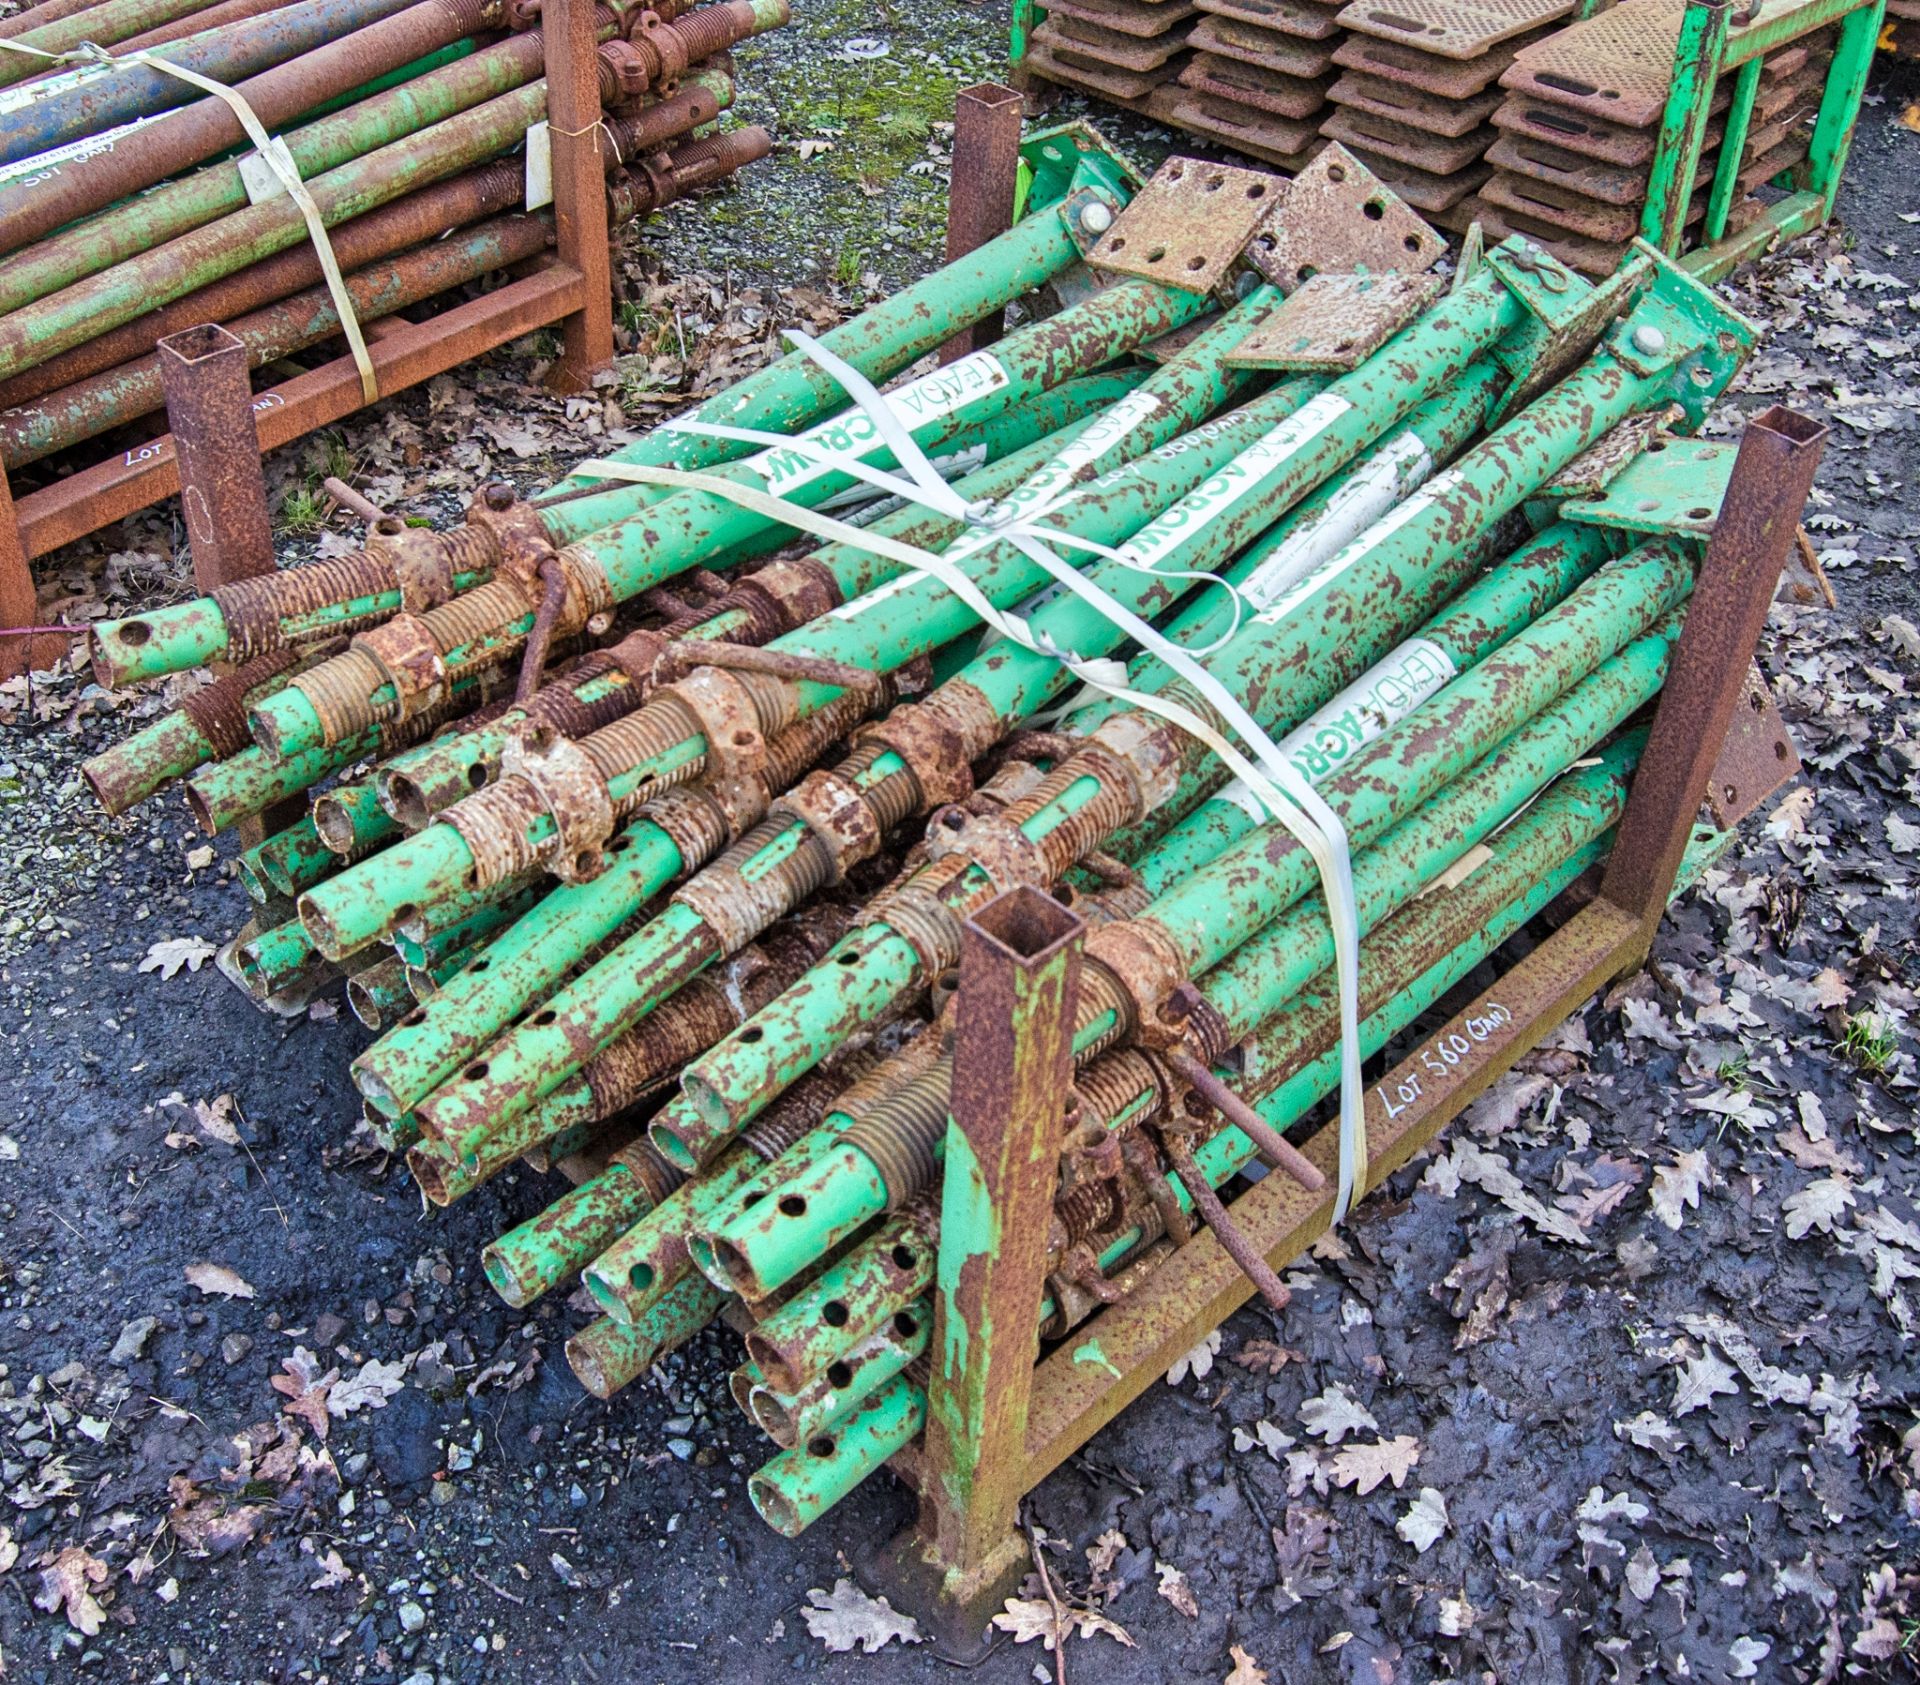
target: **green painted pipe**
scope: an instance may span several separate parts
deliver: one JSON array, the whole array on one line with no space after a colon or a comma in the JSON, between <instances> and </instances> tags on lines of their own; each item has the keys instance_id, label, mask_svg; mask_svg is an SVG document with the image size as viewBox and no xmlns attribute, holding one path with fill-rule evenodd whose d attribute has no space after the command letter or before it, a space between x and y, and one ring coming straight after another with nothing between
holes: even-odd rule
<instances>
[{"instance_id":1,"label":"green painted pipe","mask_svg":"<svg viewBox=\"0 0 1920 1685\"><path fill-rule=\"evenodd\" d=\"M296 919L263 930L238 947L235 954L236 965L251 990L260 998L276 993L319 957Z\"/></svg>"},{"instance_id":2,"label":"green painted pipe","mask_svg":"<svg viewBox=\"0 0 1920 1685\"><path fill-rule=\"evenodd\" d=\"M955 483L970 502L1001 497L1043 464L1065 439L1083 431L1091 416L1135 389L1148 371L1139 368L1079 377L1059 384L957 436L947 449L983 453L987 463ZM450 804L492 780L514 726L526 713L516 705L485 726L447 736L404 775L380 772L381 802L395 818L415 830ZM900 567L888 559L854 545L830 543L810 553L808 561L827 572L839 602L850 601L897 575ZM939 546L953 537L960 524L910 506L876 519L867 530L907 544ZM748 626L746 611L730 607L689 629L686 636L708 640L735 640ZM628 677L617 669L581 686L574 694L584 707L631 687Z\"/></svg>"},{"instance_id":3,"label":"green painted pipe","mask_svg":"<svg viewBox=\"0 0 1920 1685\"><path fill-rule=\"evenodd\" d=\"M520 1309L536 1301L578 1268L580 1259L596 1256L656 1206L652 1194L631 1168L617 1160L599 1174L582 1183L534 1217L489 1243L480 1254L488 1281L507 1305Z\"/></svg>"},{"instance_id":4,"label":"green painted pipe","mask_svg":"<svg viewBox=\"0 0 1920 1685\"><path fill-rule=\"evenodd\" d=\"M626 1326L602 1317L566 1341L566 1355L575 1375L585 1389L600 1399L608 1398L708 1324L724 1302L724 1296L702 1278L690 1275L681 1281L635 1322Z\"/></svg>"},{"instance_id":5,"label":"green painted pipe","mask_svg":"<svg viewBox=\"0 0 1920 1685\"><path fill-rule=\"evenodd\" d=\"M1344 824L1356 853L1455 780L1504 738L1553 703L1602 662L1659 622L1690 588L1690 569L1675 547L1652 547L1609 565L1495 655L1458 678L1355 756L1324 788L1325 799ZM888 1206L890 1193L879 1167L853 1143L840 1139L825 1153L806 1157L790 1152L780 1196L715 1228L707 1239L723 1279L765 1296ZM1315 872L1305 849L1276 827L1261 831L1160 897L1141 916L1179 957L1186 976L1199 977L1312 889ZM1657 684L1666 640L1646 639L1658 653L1648 694ZM1098 1022L1080 1026L1082 1046L1112 1026Z\"/></svg>"},{"instance_id":6,"label":"green painted pipe","mask_svg":"<svg viewBox=\"0 0 1920 1685\"><path fill-rule=\"evenodd\" d=\"M763 1382L748 1387L748 1413L777 1444L791 1449L833 1430L870 1397L926 1352L932 1323L931 1309L923 1306L918 1314L903 1313L904 1333L889 1324L851 1348L797 1394L782 1394Z\"/></svg>"},{"instance_id":7,"label":"green painted pipe","mask_svg":"<svg viewBox=\"0 0 1920 1685\"><path fill-rule=\"evenodd\" d=\"M264 893L255 897L256 901L269 894L291 897L310 884L321 880L339 866L339 859L320 838L310 813L288 828L268 838L240 856L241 869L258 881Z\"/></svg>"},{"instance_id":8,"label":"green painted pipe","mask_svg":"<svg viewBox=\"0 0 1920 1685\"><path fill-rule=\"evenodd\" d=\"M980 319L1043 284L1078 258L1078 251L1059 205L1044 206L1017 223L1014 229L821 336L820 342L871 380L883 381L941 342L957 326ZM203 664L224 654L228 644L226 625L216 599L204 598L122 622L103 622L93 629L92 645L99 670L116 685ZM803 426L842 406L846 395L815 365L795 351L699 405L685 420L776 430ZM660 427L614 454L615 461L698 469L745 454L749 446ZM317 627L346 617L342 608L353 607L355 613L393 613L400 606L397 590L360 606L337 606L329 615L307 615L282 621L289 637L317 635ZM598 482L562 480L556 493L576 490ZM456 580L458 590L478 582L475 575Z\"/></svg>"},{"instance_id":9,"label":"green painted pipe","mask_svg":"<svg viewBox=\"0 0 1920 1685\"><path fill-rule=\"evenodd\" d=\"M925 1392L902 1376L889 1383L833 1428L795 1449L778 1454L748 1479L749 1497L763 1520L786 1538L796 1537L889 1458L912 1441L926 1421Z\"/></svg>"},{"instance_id":10,"label":"green painted pipe","mask_svg":"<svg viewBox=\"0 0 1920 1685\"><path fill-rule=\"evenodd\" d=\"M1146 340L1180 326L1205 306L1205 299L1144 281L1128 282L1010 335L987 351L920 377L889 400L923 449L941 446L958 431L1073 375L1089 372ZM589 557L603 570L613 601L623 601L703 561L715 549L755 540L769 550L784 542L791 529L708 491L685 491L622 518L632 501L615 492L557 506L542 517L550 539ZM773 453L712 469L716 476L752 490L774 492L803 506L816 507L857 484L851 475L812 469L802 457ZM323 680L319 671L268 697L248 715L255 740L283 756L297 754L328 734L306 688ZM831 418L799 437L879 467L893 459L870 422ZM486 635L485 657L496 662L515 652L533 622L532 611ZM482 653L478 639L443 650L449 667L472 669ZM364 704L376 718L390 712L398 693L389 682L373 690Z\"/></svg>"},{"instance_id":11,"label":"green painted pipe","mask_svg":"<svg viewBox=\"0 0 1920 1685\"><path fill-rule=\"evenodd\" d=\"M323 776L378 750L381 733L375 729L331 746L321 746L288 760L275 760L253 746L223 760L203 766L187 777L184 787L188 805L203 832L212 836L284 799L301 792Z\"/></svg>"},{"instance_id":12,"label":"green painted pipe","mask_svg":"<svg viewBox=\"0 0 1920 1685\"><path fill-rule=\"evenodd\" d=\"M405 979L405 963L396 955L391 955L361 969L348 979L346 992L349 1008L364 1026L376 1031L394 1017L411 1009L413 1001Z\"/></svg>"}]
</instances>

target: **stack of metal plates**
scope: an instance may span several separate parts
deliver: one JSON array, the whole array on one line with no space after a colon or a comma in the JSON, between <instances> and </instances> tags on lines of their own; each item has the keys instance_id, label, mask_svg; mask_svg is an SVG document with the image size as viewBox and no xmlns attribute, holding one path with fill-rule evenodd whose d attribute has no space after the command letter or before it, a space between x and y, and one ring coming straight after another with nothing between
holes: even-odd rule
<instances>
[{"instance_id":1,"label":"stack of metal plates","mask_svg":"<svg viewBox=\"0 0 1920 1685\"><path fill-rule=\"evenodd\" d=\"M1486 156L1494 171L1469 207L1491 236L1525 233L1575 269L1597 276L1613 271L1640 229L1684 0L1622 0L1622 4L1520 51L1500 80L1508 95L1492 118L1501 135ZM1783 48L1765 60L1744 148L1728 229L1738 229L1762 208L1752 192L1804 159L1833 44L1824 33ZM1704 216L1718 159L1733 78L1722 76L1709 109L1709 127L1687 214L1689 225Z\"/></svg>"},{"instance_id":2,"label":"stack of metal plates","mask_svg":"<svg viewBox=\"0 0 1920 1685\"><path fill-rule=\"evenodd\" d=\"M1327 92L1336 110L1322 125L1322 134L1347 146L1412 205L1443 226L1465 227L1465 201L1491 174L1483 158L1496 136L1488 121L1502 101L1495 79L1514 62L1515 52L1548 36L1573 9L1573 0L1353 0L1338 13L1338 22L1352 32L1333 56L1342 73Z\"/></svg>"},{"instance_id":3,"label":"stack of metal plates","mask_svg":"<svg viewBox=\"0 0 1920 1685\"><path fill-rule=\"evenodd\" d=\"M1144 111L1156 90L1170 83L1188 61L1188 40L1198 8L1191 0L1048 0L1045 20L1031 37L1027 67L1035 74L1053 82L1090 92L1109 102Z\"/></svg>"},{"instance_id":4,"label":"stack of metal plates","mask_svg":"<svg viewBox=\"0 0 1920 1685\"><path fill-rule=\"evenodd\" d=\"M1197 0L1204 15L1189 39L1196 56L1180 73L1178 91L1168 90L1153 102L1155 116L1287 170L1300 170L1320 149L1320 127L1334 73L1334 55L1342 34L1335 20L1340 0Z\"/></svg>"}]
</instances>

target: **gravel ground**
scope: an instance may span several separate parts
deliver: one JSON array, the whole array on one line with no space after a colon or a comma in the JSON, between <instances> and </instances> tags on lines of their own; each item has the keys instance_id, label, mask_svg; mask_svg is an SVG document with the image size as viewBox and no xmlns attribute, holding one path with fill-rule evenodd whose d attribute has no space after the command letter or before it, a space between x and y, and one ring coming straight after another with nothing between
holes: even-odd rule
<instances>
[{"instance_id":1,"label":"gravel ground","mask_svg":"<svg viewBox=\"0 0 1920 1685\"><path fill-rule=\"evenodd\" d=\"M1920 1605L1920 1382L1910 1345L1920 1250L1912 988L1920 735L1912 473L1920 248L1915 137L1892 119L1915 89L1894 71L1864 123L1838 231L1738 280L1743 303L1775 329L1734 408L1786 400L1835 420L1814 528L1840 607L1777 609L1764 657L1812 774L1668 920L1649 971L1588 1008L1299 1271L1287 1313L1243 1312L1179 1384L1155 1388L1033 1496L1060 1594L1113 1626L1067 1645L1074 1680L1709 1680L1910 1676ZM710 1332L609 1405L581 1394L558 1348L579 1317L562 1304L509 1313L479 1275L479 1246L553 1197L551 1181L517 1172L444 1213L424 1213L402 1170L356 1143L347 1061L367 1038L342 1016L263 1020L212 969L143 970L157 943L226 937L246 912L222 842L209 854L171 801L103 820L73 770L157 703L104 698L75 676L0 690L0 973L13 1092L0 1121L0 1646L9 1680L481 1682L945 1678L924 1648L831 1655L804 1617L911 1508L889 1479L875 1479L798 1542L779 1540L751 1514L744 1479L767 1452L725 1395L734 1341ZM617 383L590 401L545 399L523 357L408 395L341 438L364 482L412 513L446 512L459 486L503 467L533 479L643 417L683 335L749 339L770 320L821 316L870 272L892 283L937 252L940 176L900 172L871 197L833 172L870 156L871 124L848 91L782 118L782 153L722 199L740 214L732 228L677 214L630 263L629 355ZM1003 23L992 8L875 13L840 7L740 56L822 79L853 35L885 41L887 57L857 61L856 91L991 73ZM140 599L178 574L177 537L161 515L47 570L72 605ZM976 1675L991 1683L1053 1676L1036 1642L1002 1647ZM1401 1473L1362 1495L1350 1453L1374 1445ZM652 265L733 276L669 284Z\"/></svg>"}]
</instances>

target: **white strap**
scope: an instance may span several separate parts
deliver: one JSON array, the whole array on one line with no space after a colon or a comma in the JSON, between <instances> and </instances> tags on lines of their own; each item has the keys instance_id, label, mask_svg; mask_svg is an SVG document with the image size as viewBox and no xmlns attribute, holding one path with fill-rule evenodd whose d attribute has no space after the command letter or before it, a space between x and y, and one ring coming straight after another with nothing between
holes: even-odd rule
<instances>
[{"instance_id":1,"label":"white strap","mask_svg":"<svg viewBox=\"0 0 1920 1685\"><path fill-rule=\"evenodd\" d=\"M771 494L716 476L599 459L577 464L574 473L710 493L818 538L848 544L932 576L965 603L981 621L1022 647L1056 660L1093 690L1173 724L1206 745L1258 797L1265 808L1312 856L1320 877L1333 931L1341 1024L1341 1102L1339 1176L1332 1221L1340 1222L1365 1186L1367 1158L1358 1015L1358 921L1345 826L1238 700L1184 648L1168 639L1052 552L1056 542L1131 566L1139 565L1124 553L1026 519L992 521L1008 506L971 506L940 476L879 392L855 370L802 332L789 331L788 341L837 379L905 469L908 478L887 474L800 439L756 435L870 482L972 528L942 555L863 531ZM1191 685L1249 746L1252 759L1205 720L1172 700L1127 687L1121 662L1089 661L1054 646L1019 618L999 611L954 561L1004 539L1012 544ZM747 431L682 421L680 430L726 437L747 437ZM1231 590L1210 573L1186 572L1170 576L1213 582ZM1233 637L1241 604L1236 592L1234 625L1201 655Z\"/></svg>"},{"instance_id":2,"label":"white strap","mask_svg":"<svg viewBox=\"0 0 1920 1685\"><path fill-rule=\"evenodd\" d=\"M243 96L234 89L144 50L118 55L87 41L68 52L56 53L0 39L0 48L58 63L93 63L108 67L143 66L168 74L221 100L229 107L266 165L301 211L342 330L358 369L365 403L372 403L380 397L376 373L321 213L284 146L275 142Z\"/></svg>"}]
</instances>

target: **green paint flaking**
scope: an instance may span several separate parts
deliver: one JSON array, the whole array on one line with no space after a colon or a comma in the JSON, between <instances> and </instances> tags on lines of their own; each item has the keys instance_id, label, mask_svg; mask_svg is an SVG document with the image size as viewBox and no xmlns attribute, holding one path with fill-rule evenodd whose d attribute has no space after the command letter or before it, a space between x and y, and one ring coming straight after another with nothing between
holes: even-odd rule
<instances>
[{"instance_id":1,"label":"green paint flaking","mask_svg":"<svg viewBox=\"0 0 1920 1685\"><path fill-rule=\"evenodd\" d=\"M1076 1364L1095 1364L1104 1368L1117 1380L1122 1379L1122 1373L1105 1354L1098 1337L1093 1337L1074 1349L1071 1356Z\"/></svg>"}]
</instances>

